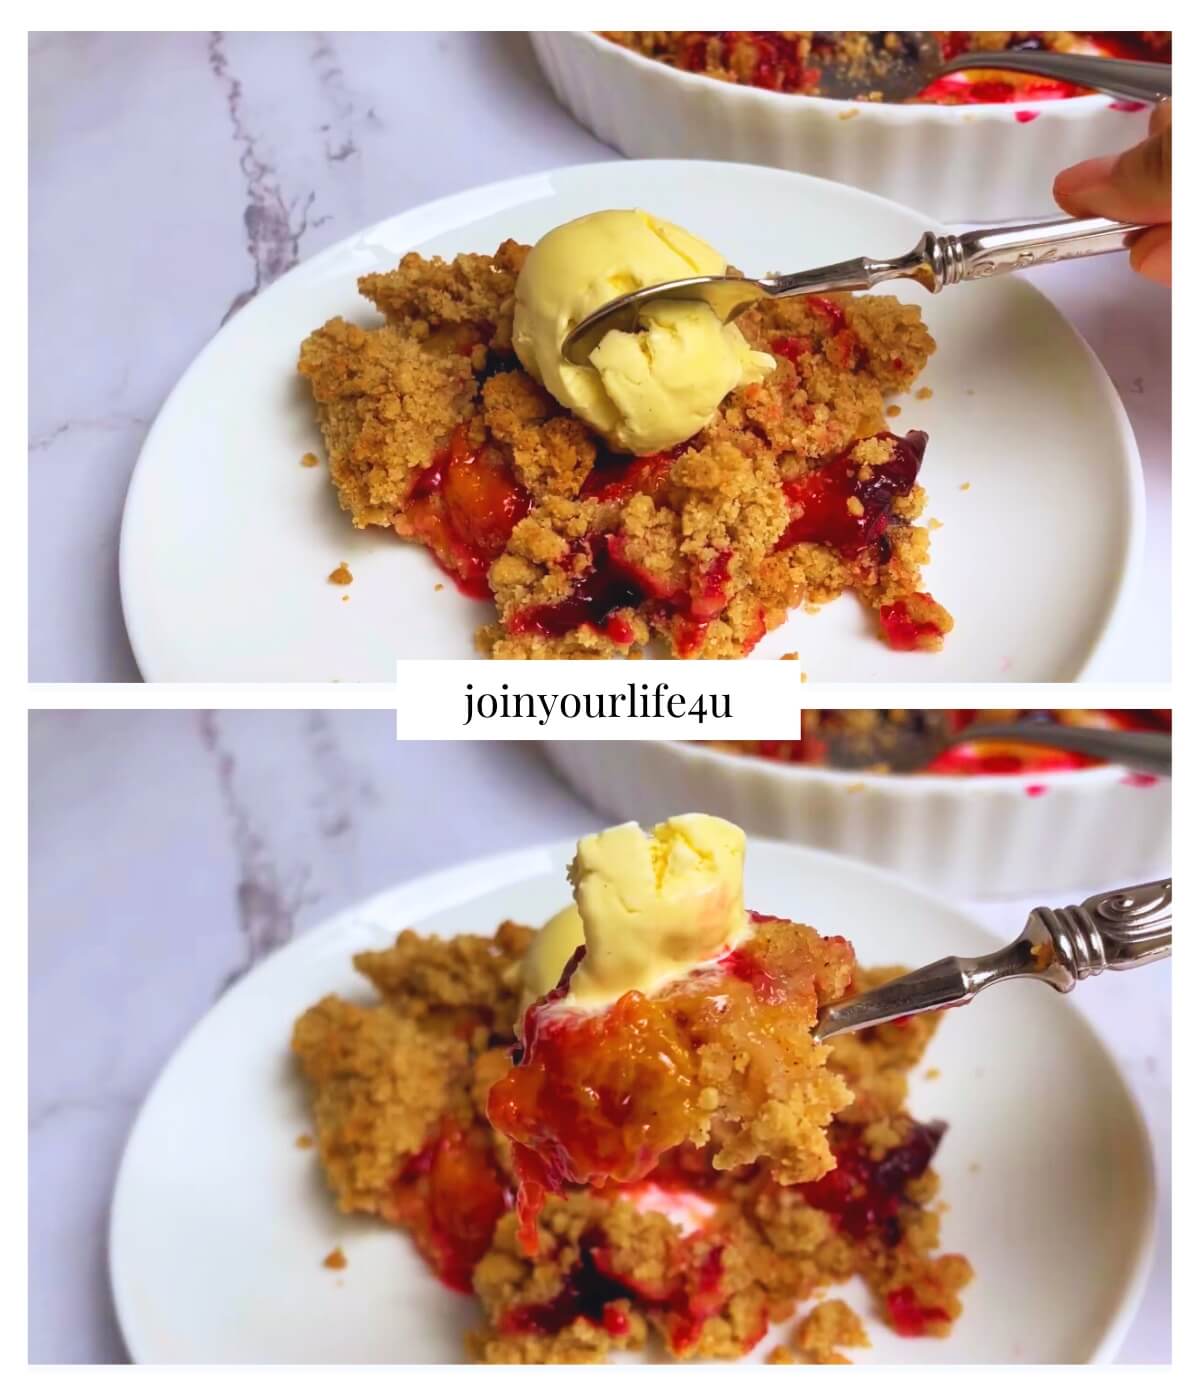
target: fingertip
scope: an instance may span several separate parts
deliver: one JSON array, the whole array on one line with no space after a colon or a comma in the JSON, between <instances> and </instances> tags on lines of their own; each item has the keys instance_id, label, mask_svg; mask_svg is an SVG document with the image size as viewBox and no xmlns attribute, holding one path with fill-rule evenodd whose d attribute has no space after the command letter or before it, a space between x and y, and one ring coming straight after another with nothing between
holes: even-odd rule
<instances>
[{"instance_id":1,"label":"fingertip","mask_svg":"<svg viewBox=\"0 0 1200 1400\"><path fill-rule=\"evenodd\" d=\"M1130 250L1130 260L1133 270L1147 279L1164 286L1171 286L1171 230L1170 225L1150 230L1139 237Z\"/></svg>"},{"instance_id":2,"label":"fingertip","mask_svg":"<svg viewBox=\"0 0 1200 1400\"><path fill-rule=\"evenodd\" d=\"M1060 171L1053 183L1052 192L1055 200L1065 212L1077 216L1095 213L1088 196L1111 177L1117 157L1099 157L1089 159Z\"/></svg>"}]
</instances>

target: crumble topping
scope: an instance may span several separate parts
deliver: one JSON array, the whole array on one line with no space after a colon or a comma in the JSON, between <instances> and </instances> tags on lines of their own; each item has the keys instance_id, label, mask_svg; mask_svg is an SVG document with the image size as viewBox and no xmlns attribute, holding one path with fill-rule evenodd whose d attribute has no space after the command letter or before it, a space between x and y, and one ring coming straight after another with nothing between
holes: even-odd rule
<instances>
[{"instance_id":1,"label":"crumble topping","mask_svg":"<svg viewBox=\"0 0 1200 1400\"><path fill-rule=\"evenodd\" d=\"M858 1275L871 1289L877 1322L905 1336L944 1336L961 1310L959 1295L972 1275L963 1256L937 1253L940 1219L937 1176L930 1165L945 1126L913 1121L905 1105L907 1074L918 1062L938 1019L929 1015L831 1040L828 1066L846 1087L827 1134L833 1169L788 1186L776 1178L769 1163L736 1147L739 1129L715 1124L710 1141L670 1151L641 1181L606 1187L568 1186L537 1214L535 1253L525 1250L514 1205L516 1180L510 1145L488 1122L485 1109L491 1090L511 1069L515 1044L511 1029L523 955L534 930L506 922L492 938L464 934L448 941L404 931L390 950L362 953L354 960L381 998L367 1007L329 996L299 1017L292 1046L310 1091L322 1170L340 1209L368 1212L406 1231L438 1280L477 1299L481 1319L465 1343L470 1356L491 1363L596 1362L657 1337L671 1359L740 1357L759 1343L771 1322L783 1322L829 1287ZM861 1336L850 1310L827 1299L802 1320L791 1342L805 1361L835 1363ZM773 938L817 939L811 930L772 919ZM871 986L900 969L854 969L856 987ZM732 1146L734 1165L718 1168L717 1157Z\"/></svg>"},{"instance_id":2,"label":"crumble topping","mask_svg":"<svg viewBox=\"0 0 1200 1400\"><path fill-rule=\"evenodd\" d=\"M886 430L885 399L910 388L935 347L917 309L888 296L817 296L756 305L738 321L750 346L771 353L777 365L764 381L731 392L711 424L678 448L644 457L618 455L581 422L560 408L518 365L510 343L515 281L527 249L508 241L492 257L465 253L449 262L408 253L395 271L360 278L359 289L387 318L368 330L336 317L306 338L298 367L311 386L338 499L357 527L380 526L425 543L464 593L494 603L497 615L475 638L483 653L500 658L640 656L652 642L676 657L732 658L745 655L795 607L813 609L850 590L875 614L878 633L891 645L938 648L953 619L922 592L921 570L928 557L924 490L916 483L925 435L897 437ZM866 471L862 490L846 490L847 472Z\"/></svg>"}]
</instances>

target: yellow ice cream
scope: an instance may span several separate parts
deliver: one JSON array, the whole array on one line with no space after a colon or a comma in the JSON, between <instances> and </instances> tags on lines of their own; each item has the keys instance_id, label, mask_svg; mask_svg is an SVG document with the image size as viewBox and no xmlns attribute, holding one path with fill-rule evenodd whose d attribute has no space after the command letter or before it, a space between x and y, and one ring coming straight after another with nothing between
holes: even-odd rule
<instances>
[{"instance_id":1,"label":"yellow ice cream","mask_svg":"<svg viewBox=\"0 0 1200 1400\"><path fill-rule=\"evenodd\" d=\"M533 1001L544 995L556 986L570 957L584 941L583 924L575 905L571 903L552 917L535 935L523 959L521 968L522 988L520 1007L521 1016Z\"/></svg>"},{"instance_id":2,"label":"yellow ice cream","mask_svg":"<svg viewBox=\"0 0 1200 1400\"><path fill-rule=\"evenodd\" d=\"M641 455L663 450L688 439L711 420L724 397L736 387L761 381L776 363L769 354L752 350L737 327L723 324L707 305L691 302L654 302L644 309L637 332L610 331L592 354L590 366L571 365L560 353L565 335L585 317L619 295L658 283L726 271L726 260L714 248L684 230L640 210L615 210L592 213L551 230L531 249L517 282L513 345L523 366L558 402L600 432L615 449Z\"/></svg>"},{"instance_id":3,"label":"yellow ice cream","mask_svg":"<svg viewBox=\"0 0 1200 1400\"><path fill-rule=\"evenodd\" d=\"M587 952L570 985L571 1001L582 1005L611 1002L629 990L649 992L744 939L749 927L743 896L744 834L736 825L707 815L690 814L669 819L646 833L635 822L610 828L580 841L570 872Z\"/></svg>"}]
</instances>

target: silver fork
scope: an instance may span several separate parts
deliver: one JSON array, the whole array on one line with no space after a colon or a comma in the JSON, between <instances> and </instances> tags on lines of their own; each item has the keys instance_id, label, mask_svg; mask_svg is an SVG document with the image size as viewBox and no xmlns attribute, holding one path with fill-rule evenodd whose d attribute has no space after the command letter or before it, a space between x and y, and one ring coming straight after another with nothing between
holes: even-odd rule
<instances>
[{"instance_id":1,"label":"silver fork","mask_svg":"<svg viewBox=\"0 0 1200 1400\"><path fill-rule=\"evenodd\" d=\"M649 301L706 301L724 323L734 318L761 299L869 289L888 279L912 279L934 294L946 287L1065 260L1124 250L1146 226L1098 218L1074 219L1069 218L1011 227L981 229L959 234L926 232L910 252L885 261L862 257L792 274L754 278L728 274L681 279L636 290L605 304L577 324L565 337L561 351L569 362L586 366L593 351L609 330L634 331L641 311Z\"/></svg>"},{"instance_id":2,"label":"silver fork","mask_svg":"<svg viewBox=\"0 0 1200 1400\"><path fill-rule=\"evenodd\" d=\"M1161 776L1172 775L1172 737L1171 733L1102 729L1036 719L974 722L959 730L951 729L944 712L921 713L906 717L902 711L895 719L883 714L871 729L822 729L829 766L849 771L881 766L893 773L914 773L926 768L945 750L977 741L1014 741L1035 747L1056 749L1126 766L1136 771Z\"/></svg>"},{"instance_id":3,"label":"silver fork","mask_svg":"<svg viewBox=\"0 0 1200 1400\"><path fill-rule=\"evenodd\" d=\"M988 986L1015 978L1036 978L1062 993L1070 992L1080 980L1108 971L1125 971L1171 956L1172 882L1168 879L1094 895L1076 907L1034 909L1020 937L996 952L973 958L949 957L822 1009L813 1036L818 1041L925 1012L965 1005Z\"/></svg>"}]
</instances>

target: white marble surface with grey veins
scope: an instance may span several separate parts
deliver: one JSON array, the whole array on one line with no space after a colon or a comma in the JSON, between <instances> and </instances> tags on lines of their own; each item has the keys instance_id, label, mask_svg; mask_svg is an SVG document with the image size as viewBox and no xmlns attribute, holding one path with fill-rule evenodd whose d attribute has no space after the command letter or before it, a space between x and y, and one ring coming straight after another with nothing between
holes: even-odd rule
<instances>
[{"instance_id":1,"label":"white marble surface with grey veins","mask_svg":"<svg viewBox=\"0 0 1200 1400\"><path fill-rule=\"evenodd\" d=\"M386 215L478 184L570 163L612 159L615 154L559 108L541 78L524 34L432 33L411 34L40 34L30 40L30 467L30 677L42 681L138 679L120 615L115 547L126 485L148 427L175 381L229 315L300 260ZM1107 368L1131 417L1145 465L1149 510L1146 558L1130 609L1094 666L1095 679L1143 682L1169 680L1169 394L1170 304L1167 292L1141 283L1114 257L1038 270L1032 278L1087 338Z\"/></svg>"},{"instance_id":2,"label":"white marble surface with grey veins","mask_svg":"<svg viewBox=\"0 0 1200 1400\"><path fill-rule=\"evenodd\" d=\"M545 767L535 744L396 743L393 715L381 712L47 712L31 716L30 823L30 1350L33 1361L93 1362L125 1359L105 1276L107 1211L119 1155L140 1102L181 1038L231 983L282 943L388 886L470 858L580 834L600 823ZM1144 1113L1155 1147L1160 1202L1151 1283L1119 1357L1128 1363L1170 1360L1171 967L1166 962L1132 975L1103 977L1082 985L1071 997L1117 1057ZM970 907L997 934L1013 935L1033 905L1077 899L1084 892L1056 889L1049 869L1046 889L1019 901ZM1029 1092L1071 1092L1051 1075ZM1054 1190L1053 1144L1047 1144L1047 1184Z\"/></svg>"}]
</instances>

